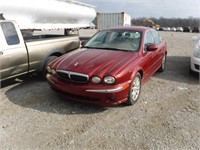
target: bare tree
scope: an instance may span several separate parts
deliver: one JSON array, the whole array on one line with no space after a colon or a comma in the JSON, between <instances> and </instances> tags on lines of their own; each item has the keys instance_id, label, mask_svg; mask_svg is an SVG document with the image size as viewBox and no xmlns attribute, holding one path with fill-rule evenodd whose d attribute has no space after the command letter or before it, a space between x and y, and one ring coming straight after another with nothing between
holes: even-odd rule
<instances>
[{"instance_id":1,"label":"bare tree","mask_svg":"<svg viewBox=\"0 0 200 150\"><path fill-rule=\"evenodd\" d=\"M150 17L152 18L148 18L148 19L153 21L155 25L156 24L159 25L162 27L182 27L189 26L191 27L200 26L200 18L189 17L187 18L167 18L161 17L157 19L158 18L156 18ZM149 26L154 25L149 22L143 22L143 20L147 18L143 17L140 17L142 18L133 18L131 21L133 26L134 25L138 25Z\"/></svg>"}]
</instances>

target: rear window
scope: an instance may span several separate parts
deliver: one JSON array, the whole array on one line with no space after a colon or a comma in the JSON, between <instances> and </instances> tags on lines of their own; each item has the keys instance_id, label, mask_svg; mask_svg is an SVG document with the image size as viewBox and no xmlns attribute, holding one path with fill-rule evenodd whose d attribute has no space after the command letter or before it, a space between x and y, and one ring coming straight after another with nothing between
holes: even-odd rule
<instances>
[{"instance_id":1,"label":"rear window","mask_svg":"<svg viewBox=\"0 0 200 150\"><path fill-rule=\"evenodd\" d=\"M13 45L18 44L20 43L19 38L17 34L17 32L13 23L9 22L1 22L0 24L4 34L6 41L8 45Z\"/></svg>"}]
</instances>

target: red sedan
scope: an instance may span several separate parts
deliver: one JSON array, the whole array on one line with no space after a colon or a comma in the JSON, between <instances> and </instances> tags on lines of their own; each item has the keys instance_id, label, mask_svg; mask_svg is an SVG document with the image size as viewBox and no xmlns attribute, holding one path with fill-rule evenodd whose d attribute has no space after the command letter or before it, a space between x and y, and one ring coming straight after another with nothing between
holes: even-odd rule
<instances>
[{"instance_id":1,"label":"red sedan","mask_svg":"<svg viewBox=\"0 0 200 150\"><path fill-rule=\"evenodd\" d=\"M138 100L141 90L141 84L151 77L156 71L164 71L166 62L167 50L166 42L162 41L157 31L151 28L143 27L122 27L118 28L114 28L103 30L97 33L86 43L79 49L66 54L52 61L47 68L48 73L47 73L46 77L51 88L57 92L58 92L68 99L73 100L90 103L104 105L116 105L125 102L130 105L134 104Z\"/></svg>"}]
</instances>

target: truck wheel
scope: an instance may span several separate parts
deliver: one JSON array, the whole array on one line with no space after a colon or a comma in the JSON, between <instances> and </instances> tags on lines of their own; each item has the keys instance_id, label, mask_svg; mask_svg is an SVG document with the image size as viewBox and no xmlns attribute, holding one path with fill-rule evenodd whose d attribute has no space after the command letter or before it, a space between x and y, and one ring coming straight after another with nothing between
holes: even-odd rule
<instances>
[{"instance_id":1,"label":"truck wheel","mask_svg":"<svg viewBox=\"0 0 200 150\"><path fill-rule=\"evenodd\" d=\"M138 100L140 95L141 89L141 77L140 73L137 73L135 77L132 82L129 93L128 97L128 101L127 99L126 104L131 105L135 104Z\"/></svg>"},{"instance_id":2,"label":"truck wheel","mask_svg":"<svg viewBox=\"0 0 200 150\"><path fill-rule=\"evenodd\" d=\"M41 74L43 79L46 79L47 70L46 69L49 63L58 57L59 56L50 56L47 60L43 68L42 74Z\"/></svg>"}]
</instances>

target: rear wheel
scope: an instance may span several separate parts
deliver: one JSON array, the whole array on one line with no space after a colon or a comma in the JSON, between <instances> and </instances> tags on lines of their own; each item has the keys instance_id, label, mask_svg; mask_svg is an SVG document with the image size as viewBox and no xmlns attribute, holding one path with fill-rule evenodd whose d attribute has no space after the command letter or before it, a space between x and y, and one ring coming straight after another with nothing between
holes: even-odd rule
<instances>
[{"instance_id":1,"label":"rear wheel","mask_svg":"<svg viewBox=\"0 0 200 150\"><path fill-rule=\"evenodd\" d=\"M140 73L137 73L132 82L129 93L128 97L128 101L127 99L126 104L131 105L135 104L138 100L140 95L141 89L141 77Z\"/></svg>"},{"instance_id":2,"label":"rear wheel","mask_svg":"<svg viewBox=\"0 0 200 150\"><path fill-rule=\"evenodd\" d=\"M161 66L160 67L158 70L159 72L163 72L165 70L166 62L166 53L163 57Z\"/></svg>"}]
</instances>

